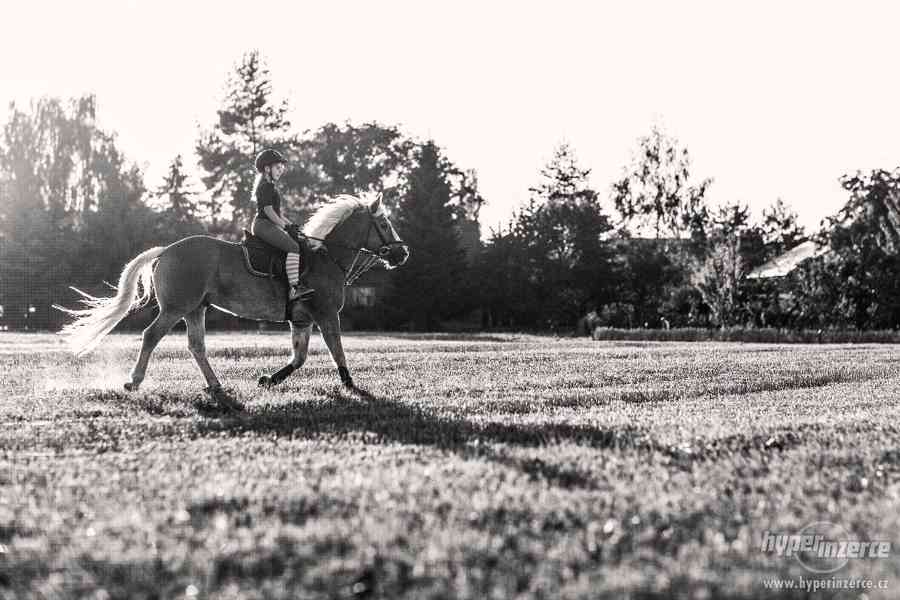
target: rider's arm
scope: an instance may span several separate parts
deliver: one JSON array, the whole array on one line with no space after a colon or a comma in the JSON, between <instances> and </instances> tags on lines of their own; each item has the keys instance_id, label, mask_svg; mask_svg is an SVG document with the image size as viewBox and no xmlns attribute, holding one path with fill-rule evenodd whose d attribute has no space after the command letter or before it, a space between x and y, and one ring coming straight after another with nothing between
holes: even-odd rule
<instances>
[{"instance_id":1,"label":"rider's arm","mask_svg":"<svg viewBox=\"0 0 900 600\"><path fill-rule=\"evenodd\" d=\"M283 218L276 213L274 209L271 205L266 205L263 209L264 214L275 224L282 228L290 222Z\"/></svg>"}]
</instances>

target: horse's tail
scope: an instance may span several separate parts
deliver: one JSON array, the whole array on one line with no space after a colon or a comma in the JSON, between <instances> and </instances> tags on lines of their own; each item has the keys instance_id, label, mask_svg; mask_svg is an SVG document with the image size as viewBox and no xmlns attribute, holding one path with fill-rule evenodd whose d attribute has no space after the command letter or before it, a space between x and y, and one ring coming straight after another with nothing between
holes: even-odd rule
<instances>
[{"instance_id":1,"label":"horse's tail","mask_svg":"<svg viewBox=\"0 0 900 600\"><path fill-rule=\"evenodd\" d=\"M76 356L83 356L95 348L104 336L108 333L130 312L147 304L153 291L152 272L153 263L164 251L166 247L154 247L142 253L133 259L124 267L118 283L117 294L113 297L98 298L73 287L71 288L84 298L80 301L88 308L72 310L57 305L53 307L76 317L74 321L63 328L61 333L69 338L69 345Z\"/></svg>"}]
</instances>

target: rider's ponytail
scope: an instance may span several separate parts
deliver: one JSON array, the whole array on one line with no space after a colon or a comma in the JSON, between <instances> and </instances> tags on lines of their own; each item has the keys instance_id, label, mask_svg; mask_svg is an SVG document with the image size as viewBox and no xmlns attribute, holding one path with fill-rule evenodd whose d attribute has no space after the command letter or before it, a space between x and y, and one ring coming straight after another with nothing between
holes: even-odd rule
<instances>
[{"instance_id":1,"label":"rider's ponytail","mask_svg":"<svg viewBox=\"0 0 900 600\"><path fill-rule=\"evenodd\" d=\"M261 172L256 174L252 188L251 198L256 199L259 186L266 178L266 174Z\"/></svg>"}]
</instances>

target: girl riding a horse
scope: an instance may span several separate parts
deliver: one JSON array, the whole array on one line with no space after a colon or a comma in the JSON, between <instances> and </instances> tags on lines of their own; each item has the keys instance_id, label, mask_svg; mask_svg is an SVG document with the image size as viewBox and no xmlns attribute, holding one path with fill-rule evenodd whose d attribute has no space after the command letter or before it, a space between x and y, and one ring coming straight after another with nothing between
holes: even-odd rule
<instances>
[{"instance_id":1,"label":"girl riding a horse","mask_svg":"<svg viewBox=\"0 0 900 600\"><path fill-rule=\"evenodd\" d=\"M299 227L282 216L281 211L282 198L275 184L285 171L287 161L281 153L273 149L265 149L256 156L255 163L257 174L254 184L253 195L258 209L251 226L251 233L273 246L287 253L285 266L290 286L289 301L308 299L316 291L300 280L300 258L303 249L295 238L316 250L321 244L307 239L299 233ZM295 237L288 234L292 229Z\"/></svg>"},{"instance_id":2,"label":"girl riding a horse","mask_svg":"<svg viewBox=\"0 0 900 600\"><path fill-rule=\"evenodd\" d=\"M129 261L123 268L114 297L96 297L72 288L82 296L83 309L56 308L76 318L63 329L78 357L90 352L127 314L147 304L154 295L160 312L143 333L141 350L125 389L137 392L145 377L152 351L178 321L185 320L189 347L208 385L206 390L224 409L239 409L239 403L223 389L207 358L205 342L207 308L212 308L259 321L290 322L293 354L290 362L276 372L260 377L257 383L266 388L280 383L305 364L313 323L317 324L344 386L353 387L341 341L340 315L347 285L376 264L390 270L406 263L410 248L402 241L384 211L380 195L373 200L343 195L317 209L304 228L309 240L327 240L328 252L309 254L308 276L317 289L314 300L284 304L289 285L281 279L259 276L248 270L241 245L203 235L193 235L166 246L151 247ZM281 217L273 180L281 175L284 158L268 153L257 162L262 175L257 190L263 215L255 219L253 230L274 241L290 222ZM281 246L296 254L299 244ZM298 281L296 266L292 277Z\"/></svg>"}]
</instances>

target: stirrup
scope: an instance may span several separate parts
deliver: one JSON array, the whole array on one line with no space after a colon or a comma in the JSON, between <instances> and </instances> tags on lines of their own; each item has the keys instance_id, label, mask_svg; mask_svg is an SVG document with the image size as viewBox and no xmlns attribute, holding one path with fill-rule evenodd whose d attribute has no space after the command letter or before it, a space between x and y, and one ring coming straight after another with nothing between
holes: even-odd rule
<instances>
[{"instance_id":1,"label":"stirrup","mask_svg":"<svg viewBox=\"0 0 900 600\"><path fill-rule=\"evenodd\" d=\"M310 297L315 293L315 289L297 284L290 287L288 300L291 301L308 299Z\"/></svg>"}]
</instances>

